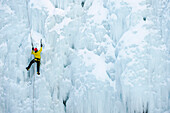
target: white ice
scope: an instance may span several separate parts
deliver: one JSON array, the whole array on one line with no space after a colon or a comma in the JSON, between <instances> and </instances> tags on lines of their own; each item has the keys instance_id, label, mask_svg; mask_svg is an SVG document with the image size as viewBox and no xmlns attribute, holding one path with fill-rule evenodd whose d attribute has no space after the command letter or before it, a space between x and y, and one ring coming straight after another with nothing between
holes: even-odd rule
<instances>
[{"instance_id":1,"label":"white ice","mask_svg":"<svg viewBox=\"0 0 170 113\"><path fill-rule=\"evenodd\" d=\"M0 113L170 113L170 26L170 0L1 0L0 3L0 90ZM35 47L40 48L40 41L42 38L43 48L41 55L40 76L36 75L36 64L32 65L31 69L27 72L25 68L34 57L31 54L31 37ZM84 7L81 6L84 1Z\"/></svg>"}]
</instances>

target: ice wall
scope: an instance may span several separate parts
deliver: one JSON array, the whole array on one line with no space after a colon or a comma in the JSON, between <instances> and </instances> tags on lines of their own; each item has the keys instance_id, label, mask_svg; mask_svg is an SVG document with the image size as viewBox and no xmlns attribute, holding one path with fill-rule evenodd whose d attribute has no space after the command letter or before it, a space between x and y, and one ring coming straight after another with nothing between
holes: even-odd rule
<instances>
[{"instance_id":1,"label":"ice wall","mask_svg":"<svg viewBox=\"0 0 170 113\"><path fill-rule=\"evenodd\" d=\"M44 0L1 0L0 3L0 34L0 49L1 53L0 58L0 113L55 113L166 113L170 112L170 61L169 16L170 4L169 0L140 0L136 1L130 0ZM33 57L31 55L31 45L30 34L34 42L34 46L38 48L40 39L43 39L43 47L41 63L41 75L34 75L35 69L33 65L28 73L25 68L29 63ZM84 4L82 8L82 1Z\"/></svg>"}]
</instances>

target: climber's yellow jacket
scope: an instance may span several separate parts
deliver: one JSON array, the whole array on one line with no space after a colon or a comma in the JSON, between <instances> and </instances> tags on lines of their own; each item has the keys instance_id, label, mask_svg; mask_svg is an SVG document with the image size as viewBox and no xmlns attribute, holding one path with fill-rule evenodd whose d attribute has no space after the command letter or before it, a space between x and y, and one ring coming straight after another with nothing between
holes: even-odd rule
<instances>
[{"instance_id":1,"label":"climber's yellow jacket","mask_svg":"<svg viewBox=\"0 0 170 113\"><path fill-rule=\"evenodd\" d=\"M42 50L42 46L38 52L34 52L32 49L32 54L33 54L35 58L41 59L41 55L40 54Z\"/></svg>"}]
</instances>

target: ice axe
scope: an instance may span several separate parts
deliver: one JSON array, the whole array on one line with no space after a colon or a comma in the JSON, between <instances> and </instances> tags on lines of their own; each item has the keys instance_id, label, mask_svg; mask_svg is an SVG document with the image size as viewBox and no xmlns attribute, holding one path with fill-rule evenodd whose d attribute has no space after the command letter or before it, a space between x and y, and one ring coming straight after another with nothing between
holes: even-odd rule
<instances>
[{"instance_id":1,"label":"ice axe","mask_svg":"<svg viewBox=\"0 0 170 113\"><path fill-rule=\"evenodd\" d=\"M41 48L43 46L42 43L42 39L40 40Z\"/></svg>"}]
</instances>

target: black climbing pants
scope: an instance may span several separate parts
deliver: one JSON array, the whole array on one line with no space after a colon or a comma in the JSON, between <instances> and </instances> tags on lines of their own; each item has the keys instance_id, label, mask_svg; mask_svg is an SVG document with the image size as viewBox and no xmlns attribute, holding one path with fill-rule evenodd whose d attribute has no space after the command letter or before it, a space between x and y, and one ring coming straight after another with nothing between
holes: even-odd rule
<instances>
[{"instance_id":1,"label":"black climbing pants","mask_svg":"<svg viewBox=\"0 0 170 113\"><path fill-rule=\"evenodd\" d=\"M39 73L40 67L40 59L36 58L34 59L30 62L30 63L28 67L29 70L31 66L31 65L36 62L37 64L37 73Z\"/></svg>"}]
</instances>

